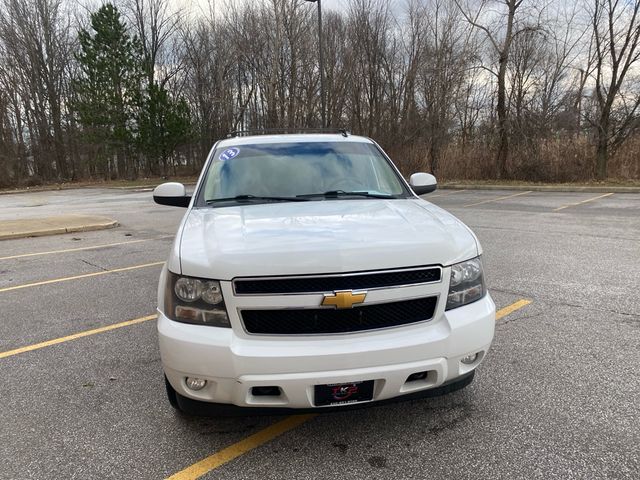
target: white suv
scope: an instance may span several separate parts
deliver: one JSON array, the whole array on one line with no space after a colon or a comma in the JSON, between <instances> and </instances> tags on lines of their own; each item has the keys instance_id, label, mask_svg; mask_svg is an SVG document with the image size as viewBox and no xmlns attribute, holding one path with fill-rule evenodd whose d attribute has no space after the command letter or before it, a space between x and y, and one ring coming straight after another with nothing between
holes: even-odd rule
<instances>
[{"instance_id":1,"label":"white suv","mask_svg":"<svg viewBox=\"0 0 640 480\"><path fill-rule=\"evenodd\" d=\"M193 414L226 413L240 407L278 409L323 409L403 397L429 396L456 390L469 384L490 346L494 335L495 306L485 287L480 244L470 229L449 213L416 196L436 190L435 177L425 173L414 174L408 184L381 148L371 139L343 134L317 134L236 136L215 143L191 198L182 184L168 183L155 188L154 199L158 204L188 207L159 283L158 308L159 344L169 400L176 409Z\"/></svg>"}]
</instances>

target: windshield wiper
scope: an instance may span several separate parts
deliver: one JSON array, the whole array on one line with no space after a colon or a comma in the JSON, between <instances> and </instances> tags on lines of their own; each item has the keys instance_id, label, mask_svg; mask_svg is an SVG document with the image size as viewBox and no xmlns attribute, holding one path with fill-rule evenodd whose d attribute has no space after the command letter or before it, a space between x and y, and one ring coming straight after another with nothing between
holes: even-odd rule
<instances>
[{"instance_id":1,"label":"windshield wiper","mask_svg":"<svg viewBox=\"0 0 640 480\"><path fill-rule=\"evenodd\" d=\"M305 199L322 197L327 198L335 198L349 196L358 196L370 198L391 199L396 199L400 197L388 194L376 193L364 191L351 191L337 190L327 191L328 192L320 193L299 195L296 197Z\"/></svg>"},{"instance_id":2,"label":"windshield wiper","mask_svg":"<svg viewBox=\"0 0 640 480\"><path fill-rule=\"evenodd\" d=\"M221 198L210 199L205 202L208 204L216 203L220 202L235 201L241 202L246 201L272 201L291 202L295 202L306 201L309 199L303 198L294 197L276 196L266 196L244 195L238 195L233 197Z\"/></svg>"}]
</instances>

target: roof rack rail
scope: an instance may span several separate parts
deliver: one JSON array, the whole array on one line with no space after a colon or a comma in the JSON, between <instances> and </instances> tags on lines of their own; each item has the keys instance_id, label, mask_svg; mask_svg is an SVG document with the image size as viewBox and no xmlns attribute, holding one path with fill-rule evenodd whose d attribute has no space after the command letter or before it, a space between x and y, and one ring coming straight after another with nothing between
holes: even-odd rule
<instances>
[{"instance_id":1,"label":"roof rack rail","mask_svg":"<svg viewBox=\"0 0 640 480\"><path fill-rule=\"evenodd\" d=\"M284 127L282 128L252 129L232 131L227 134L227 138L256 135L263 135L283 133L337 133L341 134L345 137L349 137L350 133L346 128L292 128Z\"/></svg>"}]
</instances>

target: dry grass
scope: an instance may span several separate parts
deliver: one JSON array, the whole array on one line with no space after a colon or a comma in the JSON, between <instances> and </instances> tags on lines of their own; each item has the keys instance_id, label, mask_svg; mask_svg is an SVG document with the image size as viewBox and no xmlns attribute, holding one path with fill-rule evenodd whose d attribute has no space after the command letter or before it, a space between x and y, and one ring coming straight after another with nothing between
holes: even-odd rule
<instances>
[{"instance_id":1,"label":"dry grass","mask_svg":"<svg viewBox=\"0 0 640 480\"><path fill-rule=\"evenodd\" d=\"M565 137L530 142L525 139L516 144L512 144L509 161L507 165L507 178L502 179L530 183L581 183L592 184L595 177L595 148L586 138ZM433 171L440 180L447 181L483 181L494 182L497 177L496 157L495 150L491 145L478 142L465 145L451 144L442 151L441 159L437 168L432 169L426 146L403 146L389 149L393 158L399 165L405 175L418 171ZM623 182L637 183L640 179L640 137L636 137L623 145L610 160L608 165L610 181L616 184Z\"/></svg>"}]
</instances>

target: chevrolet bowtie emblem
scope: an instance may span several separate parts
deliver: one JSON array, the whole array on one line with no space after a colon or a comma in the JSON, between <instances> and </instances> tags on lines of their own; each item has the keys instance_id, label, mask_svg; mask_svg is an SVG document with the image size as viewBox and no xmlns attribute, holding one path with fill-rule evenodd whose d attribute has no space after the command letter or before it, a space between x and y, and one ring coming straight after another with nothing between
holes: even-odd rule
<instances>
[{"instance_id":1,"label":"chevrolet bowtie emblem","mask_svg":"<svg viewBox=\"0 0 640 480\"><path fill-rule=\"evenodd\" d=\"M324 306L333 306L339 309L345 309L352 308L354 304L359 304L363 303L368 293L363 291L355 293L349 289L345 291L336 291L331 294L325 294L322 304Z\"/></svg>"}]
</instances>

